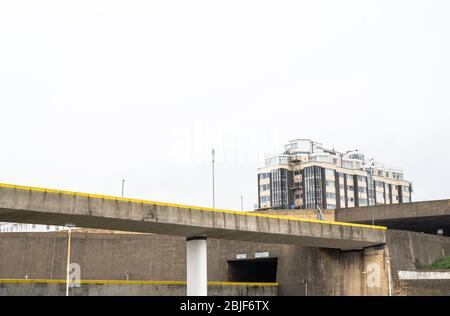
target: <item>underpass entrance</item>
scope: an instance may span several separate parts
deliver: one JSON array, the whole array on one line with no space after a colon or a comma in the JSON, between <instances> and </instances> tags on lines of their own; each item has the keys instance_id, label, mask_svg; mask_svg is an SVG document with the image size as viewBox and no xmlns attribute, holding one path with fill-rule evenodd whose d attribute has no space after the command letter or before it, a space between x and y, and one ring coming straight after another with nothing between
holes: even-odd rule
<instances>
[{"instance_id":1,"label":"underpass entrance","mask_svg":"<svg viewBox=\"0 0 450 316\"><path fill-rule=\"evenodd\" d=\"M228 280L231 282L276 282L277 276L277 264L278 258L274 257L268 258L244 259L228 260Z\"/></svg>"}]
</instances>

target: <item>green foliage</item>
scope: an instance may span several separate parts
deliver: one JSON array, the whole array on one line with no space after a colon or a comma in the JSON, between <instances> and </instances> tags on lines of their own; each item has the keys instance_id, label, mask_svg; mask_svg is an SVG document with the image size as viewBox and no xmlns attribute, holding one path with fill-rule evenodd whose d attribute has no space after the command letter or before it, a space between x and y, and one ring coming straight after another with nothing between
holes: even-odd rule
<instances>
[{"instance_id":1,"label":"green foliage","mask_svg":"<svg viewBox=\"0 0 450 316\"><path fill-rule=\"evenodd\" d=\"M420 270L424 270L437 269L437 270L444 269L450 269L450 256L446 256L436 261L430 265L422 264L417 261L416 262L416 268Z\"/></svg>"},{"instance_id":2,"label":"green foliage","mask_svg":"<svg viewBox=\"0 0 450 316\"><path fill-rule=\"evenodd\" d=\"M431 266L432 269L450 269L450 256L447 256L433 263Z\"/></svg>"}]
</instances>

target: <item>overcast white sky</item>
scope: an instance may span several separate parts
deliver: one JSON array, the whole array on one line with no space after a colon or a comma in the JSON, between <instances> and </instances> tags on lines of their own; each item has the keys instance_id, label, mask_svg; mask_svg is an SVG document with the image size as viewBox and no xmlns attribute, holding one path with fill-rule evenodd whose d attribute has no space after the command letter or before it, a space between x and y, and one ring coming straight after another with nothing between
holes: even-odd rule
<instances>
[{"instance_id":1,"label":"overcast white sky","mask_svg":"<svg viewBox=\"0 0 450 316\"><path fill-rule=\"evenodd\" d=\"M252 209L257 199L256 168L263 165L264 153L276 150L292 138L312 138L338 150L358 149L382 162L403 168L416 189L412 200L449 199L450 128L449 124L450 84L450 1L377 0L251 1L94 0L52 1L0 0L0 95L1 123L0 182L47 187L120 196L121 179L126 179L126 196L207 206L211 203L211 147L216 148L216 207L240 209L240 194L244 196L244 209Z\"/></svg>"}]
</instances>

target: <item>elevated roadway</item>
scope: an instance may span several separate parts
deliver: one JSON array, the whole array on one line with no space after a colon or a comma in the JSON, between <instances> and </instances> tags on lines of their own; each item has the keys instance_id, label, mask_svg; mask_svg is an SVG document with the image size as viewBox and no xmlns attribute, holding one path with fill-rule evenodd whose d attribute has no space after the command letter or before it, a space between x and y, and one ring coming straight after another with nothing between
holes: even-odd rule
<instances>
[{"instance_id":1,"label":"elevated roadway","mask_svg":"<svg viewBox=\"0 0 450 316\"><path fill-rule=\"evenodd\" d=\"M385 227L296 218L292 217L233 211L126 198L66 191L6 184L0 184L0 221L54 225L74 224L79 227L175 235L189 237L196 236L268 243L292 244L308 246L341 249L358 249L386 243Z\"/></svg>"},{"instance_id":2,"label":"elevated roadway","mask_svg":"<svg viewBox=\"0 0 450 316\"><path fill-rule=\"evenodd\" d=\"M390 229L405 230L432 234L436 234L438 230L443 230L443 235L450 236L450 200L436 200L434 201L428 201L374 206L358 207L336 210L336 220L354 223L367 224L372 224L385 226Z\"/></svg>"},{"instance_id":3,"label":"elevated roadway","mask_svg":"<svg viewBox=\"0 0 450 316\"><path fill-rule=\"evenodd\" d=\"M126 198L7 184L0 184L0 221L8 222L29 223L65 226L69 224L79 227L184 236L187 242L186 248L187 262L187 295L207 295L207 238L226 239L267 243L289 244L347 250L369 247L386 243L385 227L297 218L248 212L241 212Z\"/></svg>"}]
</instances>

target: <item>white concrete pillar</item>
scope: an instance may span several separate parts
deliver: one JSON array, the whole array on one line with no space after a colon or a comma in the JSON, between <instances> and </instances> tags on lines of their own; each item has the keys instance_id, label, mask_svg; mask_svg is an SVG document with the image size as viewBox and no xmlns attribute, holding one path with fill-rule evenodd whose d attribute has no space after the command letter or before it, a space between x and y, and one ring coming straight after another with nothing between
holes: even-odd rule
<instances>
[{"instance_id":1,"label":"white concrete pillar","mask_svg":"<svg viewBox=\"0 0 450 316\"><path fill-rule=\"evenodd\" d=\"M188 237L186 240L187 264L187 296L207 296L207 240L206 236L196 236L192 237Z\"/></svg>"}]
</instances>

